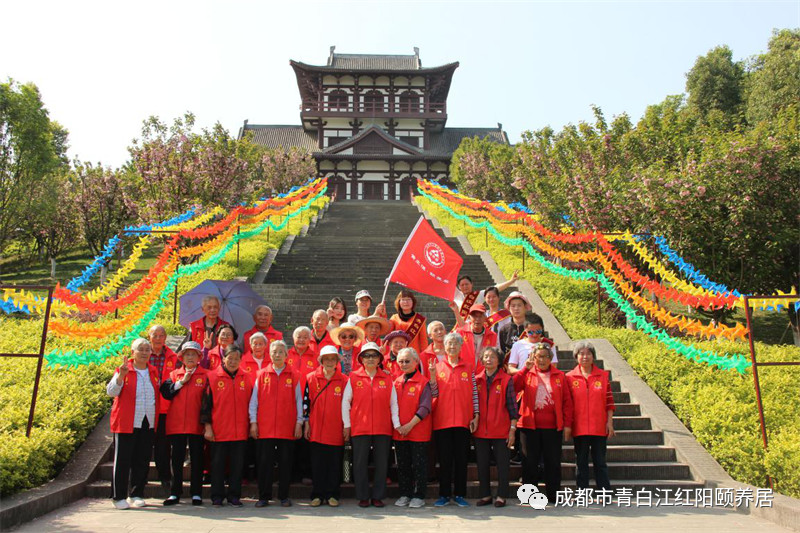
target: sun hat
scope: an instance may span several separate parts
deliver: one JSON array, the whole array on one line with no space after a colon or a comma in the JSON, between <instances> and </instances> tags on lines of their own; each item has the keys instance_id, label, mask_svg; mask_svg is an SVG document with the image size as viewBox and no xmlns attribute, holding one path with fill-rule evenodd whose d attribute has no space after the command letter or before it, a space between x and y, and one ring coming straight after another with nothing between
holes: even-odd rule
<instances>
[{"instance_id":1,"label":"sun hat","mask_svg":"<svg viewBox=\"0 0 800 533\"><path fill-rule=\"evenodd\" d=\"M331 338L336 345L340 345L340 341L339 338L340 334L346 331L352 331L356 336L356 342L361 342L365 339L364 331L355 325L349 322L345 322L338 327L333 329L330 333Z\"/></svg>"},{"instance_id":2,"label":"sun hat","mask_svg":"<svg viewBox=\"0 0 800 533\"><path fill-rule=\"evenodd\" d=\"M359 321L356 325L361 329L365 331L366 326L370 323L376 323L380 325L381 329L379 333L379 337L385 335L391 331L393 326L391 322L384 318L377 315L372 315Z\"/></svg>"},{"instance_id":3,"label":"sun hat","mask_svg":"<svg viewBox=\"0 0 800 533\"><path fill-rule=\"evenodd\" d=\"M318 361L321 365L322 360L325 355L334 355L338 358L339 355L338 350L335 346L327 344L321 348L318 357Z\"/></svg>"},{"instance_id":4,"label":"sun hat","mask_svg":"<svg viewBox=\"0 0 800 533\"><path fill-rule=\"evenodd\" d=\"M504 306L508 311L511 300L516 299L521 299L525 303L525 307L527 311L531 311L532 307L530 302L526 296L522 293L518 291L514 291L508 295L504 302Z\"/></svg>"}]
</instances>

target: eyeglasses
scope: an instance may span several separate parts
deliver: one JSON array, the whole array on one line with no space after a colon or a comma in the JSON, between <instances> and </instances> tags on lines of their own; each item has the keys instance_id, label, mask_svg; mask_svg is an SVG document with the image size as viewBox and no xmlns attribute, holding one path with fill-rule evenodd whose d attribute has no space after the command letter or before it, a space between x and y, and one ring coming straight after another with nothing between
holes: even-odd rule
<instances>
[{"instance_id":1,"label":"eyeglasses","mask_svg":"<svg viewBox=\"0 0 800 533\"><path fill-rule=\"evenodd\" d=\"M357 337L354 335L341 335L340 334L339 339L344 340L350 339L354 339Z\"/></svg>"},{"instance_id":2,"label":"eyeglasses","mask_svg":"<svg viewBox=\"0 0 800 533\"><path fill-rule=\"evenodd\" d=\"M374 352L369 352L367 353L361 355L361 356L363 359L372 358L378 358L381 356L380 355Z\"/></svg>"},{"instance_id":3,"label":"eyeglasses","mask_svg":"<svg viewBox=\"0 0 800 533\"><path fill-rule=\"evenodd\" d=\"M525 333L529 336L536 335L541 335L543 332L543 330L539 329L535 329L537 330L529 330Z\"/></svg>"}]
</instances>

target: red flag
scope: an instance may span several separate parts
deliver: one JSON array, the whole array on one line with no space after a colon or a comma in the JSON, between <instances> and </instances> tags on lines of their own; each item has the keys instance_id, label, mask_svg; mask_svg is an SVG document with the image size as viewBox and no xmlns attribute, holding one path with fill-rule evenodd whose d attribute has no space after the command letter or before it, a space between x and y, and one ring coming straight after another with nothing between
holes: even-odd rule
<instances>
[{"instance_id":1,"label":"red flag","mask_svg":"<svg viewBox=\"0 0 800 533\"><path fill-rule=\"evenodd\" d=\"M388 278L387 282L394 282L410 289L447 300L452 302L456 289L458 275L464 260L442 240L425 219L421 216L408 238L402 249Z\"/></svg>"}]
</instances>

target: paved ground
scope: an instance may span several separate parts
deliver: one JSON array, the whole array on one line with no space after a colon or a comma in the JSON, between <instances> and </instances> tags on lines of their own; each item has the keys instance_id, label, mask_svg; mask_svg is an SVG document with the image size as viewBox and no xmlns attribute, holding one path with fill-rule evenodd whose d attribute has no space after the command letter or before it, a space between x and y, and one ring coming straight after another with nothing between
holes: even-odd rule
<instances>
[{"instance_id":1,"label":"paved ground","mask_svg":"<svg viewBox=\"0 0 800 533\"><path fill-rule=\"evenodd\" d=\"M208 506L198 508L183 504L172 508L164 508L154 500L149 507L119 511L113 508L110 500L84 499L72 505L22 526L17 532L67 532L118 533L122 531L155 533L254 532L262 532L277 528L287 532L308 533L324 531L370 533L400 533L432 531L460 533L466 532L547 531L562 533L584 533L602 530L618 533L647 531L671 533L710 532L753 532L766 533L787 531L768 521L734 512L728 509L691 509L594 507L581 509L551 509L537 512L529 507L511 506L501 509L472 507L465 509L451 507L436 509L431 506L421 509L404 509L388 506L383 509L360 509L350 500L337 509L327 507L311 508L304 501L289 509L272 506L262 509L254 509L252 500L240 509L226 507L215 509Z\"/></svg>"}]
</instances>

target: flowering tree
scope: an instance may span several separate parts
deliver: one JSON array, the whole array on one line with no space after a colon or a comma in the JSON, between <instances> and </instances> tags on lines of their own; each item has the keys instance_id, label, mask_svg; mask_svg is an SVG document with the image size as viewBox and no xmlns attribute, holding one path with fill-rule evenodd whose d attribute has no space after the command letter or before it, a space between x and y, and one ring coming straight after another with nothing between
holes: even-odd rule
<instances>
[{"instance_id":1,"label":"flowering tree","mask_svg":"<svg viewBox=\"0 0 800 533\"><path fill-rule=\"evenodd\" d=\"M253 186L263 195L286 192L293 186L301 185L317 174L316 162L308 152L295 147L285 150L281 148L271 149L260 147L255 150L255 154L252 174Z\"/></svg>"},{"instance_id":2,"label":"flowering tree","mask_svg":"<svg viewBox=\"0 0 800 533\"><path fill-rule=\"evenodd\" d=\"M512 176L514 153L513 148L508 145L499 143L487 138L476 137L472 138L464 138L453 154L450 170L450 178L461 191L467 194L492 201L500 199L509 202L518 201L521 197L519 191L512 186L513 180Z\"/></svg>"},{"instance_id":3,"label":"flowering tree","mask_svg":"<svg viewBox=\"0 0 800 533\"><path fill-rule=\"evenodd\" d=\"M120 232L124 226L135 218L135 204L131 201L126 183L129 179L124 170L113 170L109 168L80 162L75 160L70 176L74 186L74 207L79 217L81 233L86 243L94 255L98 255L109 239Z\"/></svg>"}]
</instances>

